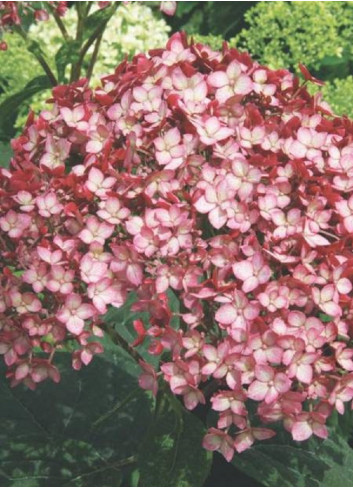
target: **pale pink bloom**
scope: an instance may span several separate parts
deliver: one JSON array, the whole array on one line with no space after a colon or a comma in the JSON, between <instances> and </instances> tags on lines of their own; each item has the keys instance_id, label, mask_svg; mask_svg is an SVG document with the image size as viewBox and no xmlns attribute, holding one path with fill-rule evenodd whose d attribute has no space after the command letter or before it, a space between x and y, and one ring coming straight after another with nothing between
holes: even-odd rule
<instances>
[{"instance_id":1,"label":"pale pink bloom","mask_svg":"<svg viewBox=\"0 0 353 489\"><path fill-rule=\"evenodd\" d=\"M349 294L352 290L353 288L352 281L346 277L342 277L342 273L344 273L344 269L342 266L334 269L333 272L332 277L336 287L337 291L341 294Z\"/></svg>"},{"instance_id":2,"label":"pale pink bloom","mask_svg":"<svg viewBox=\"0 0 353 489\"><path fill-rule=\"evenodd\" d=\"M141 228L139 233L134 236L133 241L134 246L136 250L140 253L144 253L147 257L151 257L159 249L160 245L160 240L157 233L150 229L145 226Z\"/></svg>"},{"instance_id":3,"label":"pale pink bloom","mask_svg":"<svg viewBox=\"0 0 353 489\"><path fill-rule=\"evenodd\" d=\"M53 191L48 193L37 197L36 200L36 206L37 204L39 214L44 217L49 217L52 215L56 215L61 213L63 209L63 205L59 201L57 196Z\"/></svg>"},{"instance_id":4,"label":"pale pink bloom","mask_svg":"<svg viewBox=\"0 0 353 489\"><path fill-rule=\"evenodd\" d=\"M114 230L114 226L104 222L100 222L95 216L89 216L86 222L86 227L77 235L85 244L90 244L96 241L97 242L103 245L108 238L113 234Z\"/></svg>"},{"instance_id":5,"label":"pale pink bloom","mask_svg":"<svg viewBox=\"0 0 353 489\"><path fill-rule=\"evenodd\" d=\"M299 352L294 354L294 355L290 361L288 368L288 376L291 378L295 377L301 382L306 384L310 384L312 380L314 372L313 365L312 365L318 358L318 353L314 352L310 353L305 353ZM283 363L288 364L287 360L284 356Z\"/></svg>"},{"instance_id":6,"label":"pale pink bloom","mask_svg":"<svg viewBox=\"0 0 353 489\"><path fill-rule=\"evenodd\" d=\"M45 148L46 151L40 160L40 164L47 167L52 170L65 165L65 162L69 155L71 144L67 139L61 139L55 140L50 134L47 136Z\"/></svg>"},{"instance_id":7,"label":"pale pink bloom","mask_svg":"<svg viewBox=\"0 0 353 489\"><path fill-rule=\"evenodd\" d=\"M80 262L80 270L81 278L85 283L89 284L98 282L106 276L108 269L108 264L103 261L95 259L92 253L88 253L83 256Z\"/></svg>"},{"instance_id":8,"label":"pale pink bloom","mask_svg":"<svg viewBox=\"0 0 353 489\"><path fill-rule=\"evenodd\" d=\"M205 183L205 189L204 194L195 201L194 205L197 211L201 213L207 213L210 222L215 229L219 229L226 224L228 220L234 216L234 198L236 193L235 182L235 177L230 175L225 178L218 178L213 184Z\"/></svg>"},{"instance_id":9,"label":"pale pink bloom","mask_svg":"<svg viewBox=\"0 0 353 489\"><path fill-rule=\"evenodd\" d=\"M66 124L70 127L76 128L79 130L85 130L87 126L87 122L83 121L85 114L85 108L81 105L73 108L74 109L69 109L68 107L64 107L60 108L60 113L62 117Z\"/></svg>"},{"instance_id":10,"label":"pale pink bloom","mask_svg":"<svg viewBox=\"0 0 353 489\"><path fill-rule=\"evenodd\" d=\"M245 127L241 127L239 130L239 143L242 148L251 148L255 145L261 145L264 140L265 134L265 128L261 126L257 126L252 129Z\"/></svg>"},{"instance_id":11,"label":"pale pink bloom","mask_svg":"<svg viewBox=\"0 0 353 489\"><path fill-rule=\"evenodd\" d=\"M94 129L88 130L88 134L89 140L86 145L86 152L92 154L96 154L100 152L103 148L108 138L110 133L107 127L102 124L98 124Z\"/></svg>"},{"instance_id":12,"label":"pale pink bloom","mask_svg":"<svg viewBox=\"0 0 353 489\"><path fill-rule=\"evenodd\" d=\"M0 218L0 226L3 231L7 233L10 238L16 239L21 237L26 229L31 225L32 220L30 216L26 214L17 213L11 209L10 209L5 216Z\"/></svg>"},{"instance_id":13,"label":"pale pink bloom","mask_svg":"<svg viewBox=\"0 0 353 489\"><path fill-rule=\"evenodd\" d=\"M23 314L33 312L37 312L42 309L42 305L39 299L36 298L35 294L30 292L26 292L21 294L17 289L11 289L9 293L9 298L11 306L15 308L18 314Z\"/></svg>"},{"instance_id":14,"label":"pale pink bloom","mask_svg":"<svg viewBox=\"0 0 353 489\"><path fill-rule=\"evenodd\" d=\"M122 206L118 198L114 197L108 197L107 200L101 201L99 204L99 209L96 214L102 219L110 224L117 225L127 218L130 214L130 210L127 208Z\"/></svg>"},{"instance_id":15,"label":"pale pink bloom","mask_svg":"<svg viewBox=\"0 0 353 489\"><path fill-rule=\"evenodd\" d=\"M347 200L342 200L338 202L336 202L336 208L339 214L339 215L343 217L343 223L346 229L349 233L353 233L353 195L351 195L347 202Z\"/></svg>"},{"instance_id":16,"label":"pale pink bloom","mask_svg":"<svg viewBox=\"0 0 353 489\"><path fill-rule=\"evenodd\" d=\"M187 365L182 362L172 363L166 363L161 366L161 370L164 372L165 378L169 383L172 392L177 395L182 395L184 403L187 409L192 410L200 403L205 403L205 399L202 393L197 387L201 379L200 366L198 360L191 360L189 364Z\"/></svg>"},{"instance_id":17,"label":"pale pink bloom","mask_svg":"<svg viewBox=\"0 0 353 489\"><path fill-rule=\"evenodd\" d=\"M74 270L65 270L65 268L59 265L53 265L50 272L46 286L50 291L54 293L58 292L64 295L70 294L73 290L73 282L75 274Z\"/></svg>"},{"instance_id":18,"label":"pale pink bloom","mask_svg":"<svg viewBox=\"0 0 353 489\"><path fill-rule=\"evenodd\" d=\"M220 391L211 397L212 408L216 411L221 412L229 410L233 413L242 416L247 416L247 411L245 405L246 396L244 392L240 391Z\"/></svg>"},{"instance_id":19,"label":"pale pink bloom","mask_svg":"<svg viewBox=\"0 0 353 489\"><path fill-rule=\"evenodd\" d=\"M240 159L236 159L232 164L232 173L234 174L235 178L234 182L237 188L237 195L241 201L246 201L252 196L254 187L261 179L262 174L260 170L256 168L251 168L245 160Z\"/></svg>"},{"instance_id":20,"label":"pale pink bloom","mask_svg":"<svg viewBox=\"0 0 353 489\"><path fill-rule=\"evenodd\" d=\"M267 80L268 79L266 70L262 69L258 69L252 74L254 82L253 87L253 88L256 93L262 93L266 96L271 96L275 94L276 90L276 86L277 85L268 83Z\"/></svg>"},{"instance_id":21,"label":"pale pink bloom","mask_svg":"<svg viewBox=\"0 0 353 489\"><path fill-rule=\"evenodd\" d=\"M219 379L225 377L228 386L233 389L239 386L240 382L240 374L234 367L234 362L236 355L231 352L229 343L225 341L217 346L217 348L209 344L205 344L202 349L202 353L208 362L202 367L202 374L207 375L211 375L215 378Z\"/></svg>"},{"instance_id":22,"label":"pale pink bloom","mask_svg":"<svg viewBox=\"0 0 353 489\"><path fill-rule=\"evenodd\" d=\"M104 350L103 345L97 342L91 342L83 347L81 350L74 352L73 357L72 365L74 369L79 370L83 364L87 366L92 360L95 354L103 353Z\"/></svg>"},{"instance_id":23,"label":"pale pink bloom","mask_svg":"<svg viewBox=\"0 0 353 489\"><path fill-rule=\"evenodd\" d=\"M209 101L207 97L208 89L204 75L197 73L190 77L186 76L180 67L176 67L172 73L171 78L173 86L178 91L177 93L183 98L187 112L191 114L204 112L205 106Z\"/></svg>"},{"instance_id":24,"label":"pale pink bloom","mask_svg":"<svg viewBox=\"0 0 353 489\"><path fill-rule=\"evenodd\" d=\"M268 220L272 220L272 213L278 210L279 205L278 204L278 200L275 194L270 193L258 198L258 203L260 211L261 216L265 219Z\"/></svg>"},{"instance_id":25,"label":"pale pink bloom","mask_svg":"<svg viewBox=\"0 0 353 489\"><path fill-rule=\"evenodd\" d=\"M264 364L271 363L280 364L282 360L283 349L277 345L277 334L270 330L269 330L262 334L263 335L258 334L254 335L249 339L248 346L254 350L253 355L256 363L260 364Z\"/></svg>"},{"instance_id":26,"label":"pale pink bloom","mask_svg":"<svg viewBox=\"0 0 353 489\"><path fill-rule=\"evenodd\" d=\"M208 432L205 436L203 440L203 447L208 450L213 451L219 451L229 463L232 459L234 454L234 440L225 432L215 428L210 428Z\"/></svg>"},{"instance_id":27,"label":"pale pink bloom","mask_svg":"<svg viewBox=\"0 0 353 489\"><path fill-rule=\"evenodd\" d=\"M339 305L339 295L334 285L327 285L320 289L315 287L312 289L312 293L313 299L315 303L322 311L331 316L335 318L339 317L342 313L342 309Z\"/></svg>"},{"instance_id":28,"label":"pale pink bloom","mask_svg":"<svg viewBox=\"0 0 353 489\"><path fill-rule=\"evenodd\" d=\"M143 371L140 375L138 381L141 388L145 390L150 390L155 397L156 397L158 390L158 384L157 375L153 367L149 364L145 362L140 360L140 365Z\"/></svg>"},{"instance_id":29,"label":"pale pink bloom","mask_svg":"<svg viewBox=\"0 0 353 489\"><path fill-rule=\"evenodd\" d=\"M40 138L39 137L39 133L36 127L32 126L30 126L28 130L28 141L23 146L26 151L31 152L37 147Z\"/></svg>"},{"instance_id":30,"label":"pale pink bloom","mask_svg":"<svg viewBox=\"0 0 353 489\"><path fill-rule=\"evenodd\" d=\"M305 221L305 225L303 231L303 236L306 241L310 246L315 248L317 246L326 246L330 244L330 242L324 237L320 234L319 233L320 230L316 222L306 218Z\"/></svg>"},{"instance_id":31,"label":"pale pink bloom","mask_svg":"<svg viewBox=\"0 0 353 489\"><path fill-rule=\"evenodd\" d=\"M140 259L136 251L132 247L114 245L111 247L115 258L111 262L110 267L113 272L126 278L129 282L135 286L139 286L142 282L143 278L143 271L142 267L140 263Z\"/></svg>"},{"instance_id":32,"label":"pale pink bloom","mask_svg":"<svg viewBox=\"0 0 353 489\"><path fill-rule=\"evenodd\" d=\"M282 141L279 137L279 134L275 131L272 132L268 134L266 134L261 144L262 149L269 151L277 152L280 150Z\"/></svg>"},{"instance_id":33,"label":"pale pink bloom","mask_svg":"<svg viewBox=\"0 0 353 489\"><path fill-rule=\"evenodd\" d=\"M47 276L48 272L47 267L44 262L39 264L33 265L27 270L23 273L22 277L23 281L32 285L34 292L38 293L42 292L47 283Z\"/></svg>"},{"instance_id":34,"label":"pale pink bloom","mask_svg":"<svg viewBox=\"0 0 353 489\"><path fill-rule=\"evenodd\" d=\"M156 148L156 158L159 164L164 166L168 170L172 170L177 168L184 162L185 158L185 150L184 145L180 144L181 140L181 136L178 128L172 128L166 132L163 136L159 137L154 140L154 144Z\"/></svg>"},{"instance_id":35,"label":"pale pink bloom","mask_svg":"<svg viewBox=\"0 0 353 489\"><path fill-rule=\"evenodd\" d=\"M62 262L63 254L61 250L55 250L53 251L43 246L37 246L36 250L38 255L40 259L47 263L51 265L57 265L61 263Z\"/></svg>"},{"instance_id":36,"label":"pale pink bloom","mask_svg":"<svg viewBox=\"0 0 353 489\"><path fill-rule=\"evenodd\" d=\"M289 390L291 386L291 380L283 373L275 373L275 371L272 367L265 365L256 365L255 372L256 379L250 385L247 392L248 398L258 401L264 400L267 405L277 400L277 398Z\"/></svg>"},{"instance_id":37,"label":"pale pink bloom","mask_svg":"<svg viewBox=\"0 0 353 489\"><path fill-rule=\"evenodd\" d=\"M107 192L115 185L116 181L115 177L107 177L105 178L103 174L98 168L92 167L89 172L87 180L85 184L86 188L99 197L105 197Z\"/></svg>"},{"instance_id":38,"label":"pale pink bloom","mask_svg":"<svg viewBox=\"0 0 353 489\"><path fill-rule=\"evenodd\" d=\"M167 15L171 15L170 16L174 15L175 12L177 7L177 2L175 1L161 1L160 4L160 10Z\"/></svg>"},{"instance_id":39,"label":"pale pink bloom","mask_svg":"<svg viewBox=\"0 0 353 489\"><path fill-rule=\"evenodd\" d=\"M327 137L327 133L323 132L318 132L313 129L304 127L299 127L297 134L297 139L292 142L289 147L289 154L295 158L305 158L311 159L315 157L318 153L325 145Z\"/></svg>"},{"instance_id":40,"label":"pale pink bloom","mask_svg":"<svg viewBox=\"0 0 353 489\"><path fill-rule=\"evenodd\" d=\"M215 116L205 117L201 119L192 119L192 122L196 129L202 143L206 145L212 145L219 141L223 140L234 134L234 130L221 124L220 120Z\"/></svg>"},{"instance_id":41,"label":"pale pink bloom","mask_svg":"<svg viewBox=\"0 0 353 489\"><path fill-rule=\"evenodd\" d=\"M295 267L295 268L293 272L293 277L303 283L307 285L311 285L315 283L316 283L317 278L315 274L314 273L313 274L311 269L301 264L300 264Z\"/></svg>"},{"instance_id":42,"label":"pale pink bloom","mask_svg":"<svg viewBox=\"0 0 353 489\"><path fill-rule=\"evenodd\" d=\"M185 358L189 358L193 356L198 353L200 353L204 344L204 333L200 333L196 330L190 330L192 331L187 332L181 341L183 346L187 351L185 354Z\"/></svg>"},{"instance_id":43,"label":"pale pink bloom","mask_svg":"<svg viewBox=\"0 0 353 489\"><path fill-rule=\"evenodd\" d=\"M245 417L232 413L231 409L220 413L219 416L217 424L217 428L220 429L226 429L234 425L239 429L242 430L246 429L247 425L247 422Z\"/></svg>"},{"instance_id":44,"label":"pale pink bloom","mask_svg":"<svg viewBox=\"0 0 353 489\"><path fill-rule=\"evenodd\" d=\"M351 348L347 348L345 343L341 342L336 342L331 345L335 348L335 356L336 360L342 368L343 368L348 371L353 371L353 349Z\"/></svg>"},{"instance_id":45,"label":"pale pink bloom","mask_svg":"<svg viewBox=\"0 0 353 489\"><path fill-rule=\"evenodd\" d=\"M155 122L153 115L154 112L158 112L163 105L161 105L161 98L163 91L162 87L158 86L149 86L146 85L142 86L138 86L133 88L132 92L134 101L131 105L131 110L136 113L140 111L146 112L148 114L146 116L149 122Z\"/></svg>"},{"instance_id":46,"label":"pale pink bloom","mask_svg":"<svg viewBox=\"0 0 353 489\"><path fill-rule=\"evenodd\" d=\"M88 297L92 300L93 304L97 310L101 314L105 314L107 310L107 305L112 305L117 308L121 307L124 303L126 298L126 294L118 284L114 284L110 278L104 278L97 282L92 283L88 286L87 293Z\"/></svg>"},{"instance_id":47,"label":"pale pink bloom","mask_svg":"<svg viewBox=\"0 0 353 489\"><path fill-rule=\"evenodd\" d=\"M159 172L156 172L147 178L145 192L151 198L158 194L164 197L166 197L169 192L174 193L180 186L179 181L174 178L175 172L171 170L163 170Z\"/></svg>"},{"instance_id":48,"label":"pale pink bloom","mask_svg":"<svg viewBox=\"0 0 353 489\"><path fill-rule=\"evenodd\" d=\"M277 226L273 233L274 238L278 239L283 239L287 237L291 236L297 233L302 233L302 216L300 210L295 208L290 210L285 214L281 209L275 209L271 214L271 218L274 224Z\"/></svg>"},{"instance_id":49,"label":"pale pink bloom","mask_svg":"<svg viewBox=\"0 0 353 489\"><path fill-rule=\"evenodd\" d=\"M235 290L230 296L223 296L216 298L217 302L221 302L225 303L220 307L216 313L215 318L221 325L230 328L230 333L234 339L239 339L244 340L243 336L252 320L259 316L259 308L256 302L249 302L243 292Z\"/></svg>"},{"instance_id":50,"label":"pale pink bloom","mask_svg":"<svg viewBox=\"0 0 353 489\"><path fill-rule=\"evenodd\" d=\"M339 380L336 384L330 395L329 399L329 403L335 406L336 410L342 415L345 411L345 407L344 403L352 401L353 397L353 383L352 379L350 375L349 375L344 378Z\"/></svg>"},{"instance_id":51,"label":"pale pink bloom","mask_svg":"<svg viewBox=\"0 0 353 489\"><path fill-rule=\"evenodd\" d=\"M251 447L256 440L263 440L271 438L276 435L276 432L270 429L266 428L249 428L236 435L234 442L234 446L237 452L240 453L246 450Z\"/></svg>"},{"instance_id":52,"label":"pale pink bloom","mask_svg":"<svg viewBox=\"0 0 353 489\"><path fill-rule=\"evenodd\" d=\"M267 286L264 292L258 294L257 297L262 306L269 310L270 312L274 312L280 309L289 308L289 287L279 285L277 282L271 281Z\"/></svg>"},{"instance_id":53,"label":"pale pink bloom","mask_svg":"<svg viewBox=\"0 0 353 489\"><path fill-rule=\"evenodd\" d=\"M270 278L272 273L270 268L265 262L261 254L256 252L253 257L250 259L235 263L232 267L234 275L239 279L243 281L242 290L246 293L250 292L257 288L260 285L268 282Z\"/></svg>"},{"instance_id":54,"label":"pale pink bloom","mask_svg":"<svg viewBox=\"0 0 353 489\"><path fill-rule=\"evenodd\" d=\"M158 293L162 293L166 291L170 287L176 290L182 289L182 278L184 271L180 268L172 268L166 265L162 265L158 267L156 279L156 290Z\"/></svg>"},{"instance_id":55,"label":"pale pink bloom","mask_svg":"<svg viewBox=\"0 0 353 489\"><path fill-rule=\"evenodd\" d=\"M116 121L125 116L129 113L132 100L132 93L131 89L128 89L122 96L120 100L120 103L116 103L110 106L107 112L109 119Z\"/></svg>"},{"instance_id":56,"label":"pale pink bloom","mask_svg":"<svg viewBox=\"0 0 353 489\"><path fill-rule=\"evenodd\" d=\"M13 198L19 205L20 203L20 210L24 212L30 212L34 209L35 205L35 200L31 193L27 191L23 190L20 190Z\"/></svg>"},{"instance_id":57,"label":"pale pink bloom","mask_svg":"<svg viewBox=\"0 0 353 489\"><path fill-rule=\"evenodd\" d=\"M96 310L92 305L82 302L82 297L74 292L66 297L65 305L57 312L56 317L60 322L64 323L69 332L73 334L77 335L81 334L84 328L85 324L85 320L92 318L96 314Z\"/></svg>"},{"instance_id":58,"label":"pale pink bloom","mask_svg":"<svg viewBox=\"0 0 353 489\"><path fill-rule=\"evenodd\" d=\"M309 438L314 434L320 438L326 439L328 435L328 430L325 424L326 419L321 413L313 412L304 412L295 416L293 421L291 422L289 431L291 432L292 436L295 441L303 441Z\"/></svg>"},{"instance_id":59,"label":"pale pink bloom","mask_svg":"<svg viewBox=\"0 0 353 489\"><path fill-rule=\"evenodd\" d=\"M249 93L253 90L253 83L250 77L242 72L242 65L237 61L235 60L230 63L225 71L215 71L208 76L207 83L211 86L216 88L216 98L222 103L226 101L227 99L236 95L245 95Z\"/></svg>"},{"instance_id":60,"label":"pale pink bloom","mask_svg":"<svg viewBox=\"0 0 353 489\"><path fill-rule=\"evenodd\" d=\"M178 33L170 39L167 44L167 49L163 52L162 56L162 60L163 64L167 66L171 66L183 61L187 61L192 62L196 58L189 48L185 48L181 39L179 38L182 36Z\"/></svg>"}]
</instances>

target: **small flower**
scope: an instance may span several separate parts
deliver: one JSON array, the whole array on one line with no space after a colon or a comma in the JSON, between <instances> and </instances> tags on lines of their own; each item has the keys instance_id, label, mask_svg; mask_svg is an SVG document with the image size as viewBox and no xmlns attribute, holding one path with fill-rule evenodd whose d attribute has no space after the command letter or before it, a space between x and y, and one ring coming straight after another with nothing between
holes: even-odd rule
<instances>
[{"instance_id":1,"label":"small flower","mask_svg":"<svg viewBox=\"0 0 353 489\"><path fill-rule=\"evenodd\" d=\"M66 299L65 304L58 312L56 315L57 319L64 324L70 333L77 335L81 334L84 328L85 324L85 320L93 317L96 313L95 308L91 305L87 303L83 303L81 296L75 293L71 293L73 294L68 295Z\"/></svg>"}]
</instances>

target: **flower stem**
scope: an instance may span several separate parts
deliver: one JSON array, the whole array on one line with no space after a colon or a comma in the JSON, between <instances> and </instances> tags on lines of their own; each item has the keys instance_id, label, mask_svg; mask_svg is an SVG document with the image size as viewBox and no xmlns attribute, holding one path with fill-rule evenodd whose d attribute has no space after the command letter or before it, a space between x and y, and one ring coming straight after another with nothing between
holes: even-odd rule
<instances>
[{"instance_id":1,"label":"flower stem","mask_svg":"<svg viewBox=\"0 0 353 489\"><path fill-rule=\"evenodd\" d=\"M37 48L36 44L30 40L27 34L20 26L14 26L13 29L16 32L23 38L26 43L27 48L30 53L34 55L37 60L42 67L47 76L50 81L51 85L54 86L58 85L58 82L55 76L50 67L43 56L40 52L40 48ZM32 47L30 46L32 42Z\"/></svg>"}]
</instances>

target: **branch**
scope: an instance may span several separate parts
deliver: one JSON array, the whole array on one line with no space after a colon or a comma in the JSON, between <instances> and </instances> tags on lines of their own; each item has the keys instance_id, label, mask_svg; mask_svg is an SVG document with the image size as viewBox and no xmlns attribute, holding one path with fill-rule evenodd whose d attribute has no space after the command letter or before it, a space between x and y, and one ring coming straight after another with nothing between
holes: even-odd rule
<instances>
[{"instance_id":1,"label":"branch","mask_svg":"<svg viewBox=\"0 0 353 489\"><path fill-rule=\"evenodd\" d=\"M72 39L71 38L67 30L65 25L58 14L53 6L48 2L48 6L54 18L56 23L62 34L66 42L68 42Z\"/></svg>"},{"instance_id":2,"label":"branch","mask_svg":"<svg viewBox=\"0 0 353 489\"><path fill-rule=\"evenodd\" d=\"M87 72L87 79L90 80L92 75L94 66L97 60L97 58L99 50L103 35L103 32L101 32L101 33L97 39L95 44L94 51L92 55L91 59Z\"/></svg>"},{"instance_id":3,"label":"branch","mask_svg":"<svg viewBox=\"0 0 353 489\"><path fill-rule=\"evenodd\" d=\"M111 15L97 26L97 27L91 35L83 46L80 52L78 61L73 68L71 76L71 81L79 79L81 72L82 64L85 56L87 52L94 42L98 39L100 35L102 35L106 26L108 22L119 6L119 2L114 2L112 6L107 8L111 8Z\"/></svg>"},{"instance_id":4,"label":"branch","mask_svg":"<svg viewBox=\"0 0 353 489\"><path fill-rule=\"evenodd\" d=\"M30 53L34 56L42 67L44 71L48 77L52 86L58 85L58 82L54 74L45 59L33 43L35 49L30 49L31 39L29 39L26 33L21 26L13 26L13 30L19 34L23 38L26 43L27 48Z\"/></svg>"}]
</instances>

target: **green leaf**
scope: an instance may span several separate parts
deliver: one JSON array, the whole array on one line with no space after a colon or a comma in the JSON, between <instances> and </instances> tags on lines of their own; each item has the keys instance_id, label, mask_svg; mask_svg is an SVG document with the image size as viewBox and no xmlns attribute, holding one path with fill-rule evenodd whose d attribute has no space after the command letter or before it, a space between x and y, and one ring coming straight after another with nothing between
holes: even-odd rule
<instances>
[{"instance_id":1,"label":"green leaf","mask_svg":"<svg viewBox=\"0 0 353 489\"><path fill-rule=\"evenodd\" d=\"M209 474L213 455L202 448L202 439L205 433L204 427L200 420L191 413L185 410L177 400L164 394L159 405L157 402L157 410L154 420L146 437L140 448L138 460L138 466L140 470L139 486L146 487L155 486L159 487L168 486L184 487L191 486L201 486Z\"/></svg>"},{"instance_id":2,"label":"green leaf","mask_svg":"<svg viewBox=\"0 0 353 489\"><path fill-rule=\"evenodd\" d=\"M65 78L65 72L66 68L69 64L77 62L79 58L80 43L75 40L64 43L57 52L55 56L55 62L57 70L58 80L61 84L67 81Z\"/></svg>"},{"instance_id":3,"label":"green leaf","mask_svg":"<svg viewBox=\"0 0 353 489\"><path fill-rule=\"evenodd\" d=\"M50 82L47 76L39 76L30 81L23 90L5 99L0 105L0 140L7 141L14 136L15 132L14 126L20 106L23 103L37 93L45 89L50 88Z\"/></svg>"},{"instance_id":4,"label":"green leaf","mask_svg":"<svg viewBox=\"0 0 353 489\"><path fill-rule=\"evenodd\" d=\"M118 486L125 472L134 469L134 456L146 432L151 416L151 402L146 393L138 387L137 378L130 373L138 371L126 353L116 347L114 356L108 355L109 361L96 357L90 365L77 372L72 370L70 354L58 353L58 361L62 375L62 380L58 385L48 381L39 385L36 391L32 392L22 387L11 389L5 379L0 381L1 400L0 417L1 428L0 433L0 486L15 485L45 486L49 485L98 486Z\"/></svg>"},{"instance_id":5,"label":"green leaf","mask_svg":"<svg viewBox=\"0 0 353 489\"><path fill-rule=\"evenodd\" d=\"M104 22L108 22L111 17L116 9L116 2L112 2L112 5L96 11L87 17L85 24L85 28L83 34L83 40L88 39L96 30L99 26L104 24Z\"/></svg>"},{"instance_id":6,"label":"green leaf","mask_svg":"<svg viewBox=\"0 0 353 489\"><path fill-rule=\"evenodd\" d=\"M11 145L10 143L4 143L0 142L0 167L3 167L8 168L10 161L11 158L13 154L12 150Z\"/></svg>"},{"instance_id":7,"label":"green leaf","mask_svg":"<svg viewBox=\"0 0 353 489\"><path fill-rule=\"evenodd\" d=\"M184 2L179 2L177 3L177 7L175 15L178 17L182 17L183 15L187 14L193 10L193 9L199 5L199 2L195 1L182 1Z\"/></svg>"},{"instance_id":8,"label":"green leaf","mask_svg":"<svg viewBox=\"0 0 353 489\"><path fill-rule=\"evenodd\" d=\"M296 443L289 441L280 443L262 442L243 453L235 456L232 463L239 469L266 486L296 487L317 486L315 487L331 486L350 487L353 479L353 451L345 440L336 435L332 435L327 440L323 441L316 439L312 439L308 442Z\"/></svg>"}]
</instances>

